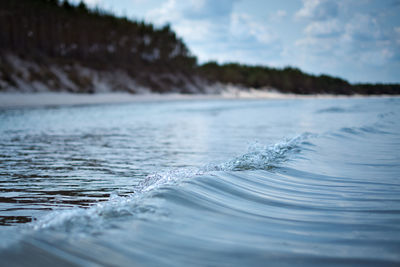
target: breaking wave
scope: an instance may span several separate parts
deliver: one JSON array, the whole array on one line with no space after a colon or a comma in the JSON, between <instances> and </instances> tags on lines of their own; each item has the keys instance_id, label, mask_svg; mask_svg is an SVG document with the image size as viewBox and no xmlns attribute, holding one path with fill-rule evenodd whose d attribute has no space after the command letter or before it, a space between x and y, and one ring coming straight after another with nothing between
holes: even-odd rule
<instances>
[{"instance_id":1,"label":"breaking wave","mask_svg":"<svg viewBox=\"0 0 400 267\"><path fill-rule=\"evenodd\" d=\"M7 174L3 182L9 208L33 208L36 221L14 227L3 226L3 231L19 230L15 235L5 234L0 243L11 241L0 252L3 266L34 264L40 266L47 264L121 266L141 265L160 266L262 266L268 263L283 266L303 265L312 266L328 265L353 266L398 266L400 262L399 250L400 246L400 208L399 159L400 132L398 100L394 101L376 99L335 101L282 101L254 102L238 106L236 102L200 104L190 103L163 105L156 104L151 114L155 125L148 125L149 119L141 119L149 106L122 107L122 111L111 116L116 107L100 116L91 127L87 127L88 111L73 110L82 115L83 131L77 135L75 130L55 134L31 136L32 130L9 134L3 141L7 149L0 150L6 156L17 145L25 153L4 157ZM233 156L247 139L275 139L284 134L292 134L300 130L306 133L268 145L253 143L244 153ZM12 190L28 189L28 193L15 196ZM50 128L61 121L57 115L49 124ZM28 118L19 123L24 127L35 120ZM229 108L228 112L213 109L219 105ZM116 118L126 118L115 125L108 127ZM17 210L5 215L19 215L25 211ZM12 116L5 135L16 119ZM288 112L287 116L276 116L281 112ZM14 136L27 139L13 141ZM37 207L48 209L43 212L37 211ZM270 114L261 120L259 114ZM140 119L131 120L135 113ZM28 165L26 158L33 160ZM250 108L244 112L242 106ZM212 161L202 166L198 164Z\"/></svg>"},{"instance_id":2,"label":"breaking wave","mask_svg":"<svg viewBox=\"0 0 400 267\"><path fill-rule=\"evenodd\" d=\"M302 144L309 144L306 140L316 135L309 133L304 133L293 138L287 139L272 145L262 145L258 142L249 146L247 152L223 163L219 163L215 164L211 163L199 168L180 168L158 172L149 175L134 189L134 193L126 197L121 197L113 193L108 201L98 203L86 209L82 208L76 208L69 210L54 211L48 214L39 220L32 223L31 226L34 230L53 229L62 229L67 232L95 233L103 228L108 226L107 219L111 218L113 219L126 216L145 216L149 212L157 212L157 210L145 205L142 200L147 197L158 188L178 183L196 176L207 175L211 175L215 172L221 172L259 170L270 170L277 167L283 162L287 160L293 153L297 153L301 151Z\"/></svg>"}]
</instances>

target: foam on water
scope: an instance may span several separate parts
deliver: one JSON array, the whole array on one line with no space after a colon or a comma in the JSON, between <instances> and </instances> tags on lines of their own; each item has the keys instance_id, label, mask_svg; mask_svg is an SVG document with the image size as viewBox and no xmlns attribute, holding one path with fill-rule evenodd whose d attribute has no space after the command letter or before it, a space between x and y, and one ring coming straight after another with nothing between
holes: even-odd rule
<instances>
[{"instance_id":1,"label":"foam on water","mask_svg":"<svg viewBox=\"0 0 400 267\"><path fill-rule=\"evenodd\" d=\"M339 100L190 102L124 106L27 111L22 114L1 112L0 154L2 211L3 216L30 216L38 220L27 224L13 224L2 218L10 226L2 226L1 241L8 248L0 250L0 257L4 265L58 263L131 266L133 262L139 265L185 266L190 265L264 265L268 262L286 266L331 264L336 265L399 265L400 209L399 157L400 133L398 100L372 99ZM254 143L242 155L247 140L263 140L263 144ZM276 143L282 136L293 136L300 131L305 133ZM11 247L9 240L18 243ZM40 120L44 116L51 120ZM9 234L17 228L15 235Z\"/></svg>"},{"instance_id":2,"label":"foam on water","mask_svg":"<svg viewBox=\"0 0 400 267\"><path fill-rule=\"evenodd\" d=\"M185 180L190 179L196 176L211 174L216 171L221 172L255 170L268 170L278 166L281 163L289 158L291 153L298 153L301 149L301 144L314 135L310 133L304 133L293 138L287 139L272 145L262 145L257 142L248 147L248 152L234 158L226 162L215 164L211 163L199 168L181 168L163 171L148 175L134 190L136 192L126 197L121 197L116 194L111 195L108 201L98 203L86 209L82 208L75 208L71 210L54 211L31 224L31 228L35 230L52 229L62 230L67 232L94 233L105 227L109 226L106 220L127 216L140 216L149 211L150 207L146 207L141 201L144 198L151 196L151 193L160 187L177 184Z\"/></svg>"},{"instance_id":3,"label":"foam on water","mask_svg":"<svg viewBox=\"0 0 400 267\"><path fill-rule=\"evenodd\" d=\"M249 146L248 152L224 163L219 164L215 165L208 165L204 168L209 171L215 170L216 171L232 171L255 170L268 170L275 167L281 163L286 160L291 152L300 152L300 144L306 140L311 137L315 137L316 135L309 133L304 133L302 134L290 139L286 139L282 141L272 145L262 145L258 143L255 143Z\"/></svg>"}]
</instances>

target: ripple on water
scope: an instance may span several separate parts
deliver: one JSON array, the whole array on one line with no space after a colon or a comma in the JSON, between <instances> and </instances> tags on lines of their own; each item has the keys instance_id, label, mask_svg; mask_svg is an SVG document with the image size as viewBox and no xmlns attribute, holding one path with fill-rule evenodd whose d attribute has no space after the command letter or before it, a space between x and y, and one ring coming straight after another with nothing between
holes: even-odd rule
<instances>
[{"instance_id":1,"label":"ripple on water","mask_svg":"<svg viewBox=\"0 0 400 267\"><path fill-rule=\"evenodd\" d=\"M14 246L6 244L7 249L0 251L3 264L46 264L111 265L175 265L291 265L398 265L400 261L400 196L398 147L400 143L396 103L368 100L323 100L252 102L238 105L235 101L207 104L201 103L161 104L145 106L102 107L100 122L94 108L58 109L66 119L72 112L75 130L82 112L98 124L104 122L111 127L87 126L84 122L75 133L63 128L55 119L51 122L60 129L27 132L9 128L0 140L0 182L1 186L0 225L26 224L22 227L0 227L2 242L23 239ZM240 144L266 135L273 141L251 145L247 152L238 155ZM306 134L276 142L282 136L295 136L299 129ZM54 116L37 109L36 115ZM17 116L34 116L25 111ZM228 105L216 110L217 105Z\"/></svg>"}]
</instances>

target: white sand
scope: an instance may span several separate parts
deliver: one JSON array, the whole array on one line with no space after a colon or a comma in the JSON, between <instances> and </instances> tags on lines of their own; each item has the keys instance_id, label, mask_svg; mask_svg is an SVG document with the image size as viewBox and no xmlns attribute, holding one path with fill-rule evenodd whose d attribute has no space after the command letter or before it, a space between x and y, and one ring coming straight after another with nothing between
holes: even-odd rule
<instances>
[{"instance_id":1,"label":"white sand","mask_svg":"<svg viewBox=\"0 0 400 267\"><path fill-rule=\"evenodd\" d=\"M153 101L185 100L208 99L277 99L300 98L341 98L349 96L325 95L306 95L284 94L278 92L249 90L231 93L223 93L219 95L193 95L171 94L143 94L137 95L125 93L109 93L87 94L57 93L0 93L0 107L29 107L48 106L71 105L101 104L122 103Z\"/></svg>"}]
</instances>

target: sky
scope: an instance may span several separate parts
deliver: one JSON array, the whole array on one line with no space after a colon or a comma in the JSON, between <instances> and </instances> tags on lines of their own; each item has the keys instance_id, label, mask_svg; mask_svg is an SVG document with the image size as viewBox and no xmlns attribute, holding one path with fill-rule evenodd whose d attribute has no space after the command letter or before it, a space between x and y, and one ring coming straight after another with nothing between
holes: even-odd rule
<instances>
[{"instance_id":1,"label":"sky","mask_svg":"<svg viewBox=\"0 0 400 267\"><path fill-rule=\"evenodd\" d=\"M313 74L327 74L343 78L353 82L369 82L400 83L400 0L269 0L83 0L91 7L97 6L111 11L115 14L137 20L144 20L159 26L169 23L201 63L212 60L220 62L237 62L245 64L278 67L292 66Z\"/></svg>"}]
</instances>

